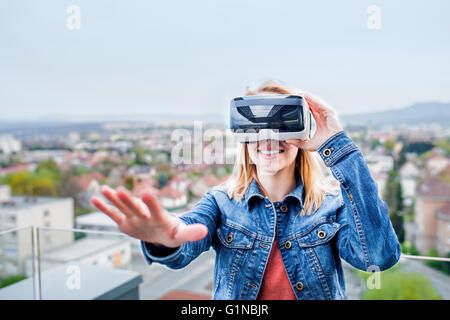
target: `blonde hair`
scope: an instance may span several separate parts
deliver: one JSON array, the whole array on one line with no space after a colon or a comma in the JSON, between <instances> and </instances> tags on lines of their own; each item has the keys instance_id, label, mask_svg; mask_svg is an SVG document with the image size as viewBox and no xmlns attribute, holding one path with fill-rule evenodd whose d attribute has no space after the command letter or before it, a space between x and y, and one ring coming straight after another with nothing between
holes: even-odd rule
<instances>
[{"instance_id":1,"label":"blonde hair","mask_svg":"<svg viewBox=\"0 0 450 320\"><path fill-rule=\"evenodd\" d=\"M299 178L302 179L305 193L305 198L303 202L304 210L300 215L315 213L325 199L326 193L335 193L337 190L326 178L319 164L315 155L311 152L303 149L299 149L296 159L296 170L298 170ZM227 193L230 199L237 201L242 200L248 187L255 178L262 192L265 193L263 188L258 179L256 165L251 163L246 144L242 144L238 147L238 151L234 167L232 176L227 182ZM255 91L248 91L245 95L266 94L302 94L299 90L289 88L283 85L270 81L266 81Z\"/></svg>"}]
</instances>

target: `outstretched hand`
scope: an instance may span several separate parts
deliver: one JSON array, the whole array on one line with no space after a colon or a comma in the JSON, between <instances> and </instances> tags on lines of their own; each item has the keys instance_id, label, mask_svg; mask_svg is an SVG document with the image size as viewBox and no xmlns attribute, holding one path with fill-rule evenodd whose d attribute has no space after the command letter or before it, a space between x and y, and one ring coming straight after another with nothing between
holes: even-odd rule
<instances>
[{"instance_id":1,"label":"outstretched hand","mask_svg":"<svg viewBox=\"0 0 450 320\"><path fill-rule=\"evenodd\" d=\"M311 111L316 123L316 130L314 136L308 141L304 141L300 139L289 139L285 141L290 143L296 146L296 147L310 151L316 151L325 141L338 132L344 130L338 118L337 112L324 101L318 97L306 92L301 94L308 103Z\"/></svg>"},{"instance_id":2,"label":"outstretched hand","mask_svg":"<svg viewBox=\"0 0 450 320\"><path fill-rule=\"evenodd\" d=\"M196 224L186 225L182 220L175 216L169 214L161 207L156 199L149 194L145 194L140 198L133 197L125 188L119 188L115 190L107 186L102 186L102 193L113 205L108 204L98 197L92 197L91 201L98 209L109 216L112 220L116 222L120 230L128 235L141 240L174 248L179 246L185 242L202 240L208 233L207 227L202 224Z\"/></svg>"}]
</instances>

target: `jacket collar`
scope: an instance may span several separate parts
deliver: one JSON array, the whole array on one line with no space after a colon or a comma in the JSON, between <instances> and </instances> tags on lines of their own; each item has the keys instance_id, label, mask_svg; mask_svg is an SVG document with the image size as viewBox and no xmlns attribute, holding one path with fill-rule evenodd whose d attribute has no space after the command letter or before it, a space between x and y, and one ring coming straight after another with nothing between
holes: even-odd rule
<instances>
[{"instance_id":1,"label":"jacket collar","mask_svg":"<svg viewBox=\"0 0 450 320\"><path fill-rule=\"evenodd\" d=\"M245 196L244 198L247 205L248 206L249 206L250 200L254 198L259 198L263 200L265 199L265 198L261 192L257 182L254 178L245 192ZM293 199L297 199L302 209L303 207L303 190L304 188L301 177L297 179L297 184L294 190L284 197L283 202L290 198Z\"/></svg>"}]
</instances>

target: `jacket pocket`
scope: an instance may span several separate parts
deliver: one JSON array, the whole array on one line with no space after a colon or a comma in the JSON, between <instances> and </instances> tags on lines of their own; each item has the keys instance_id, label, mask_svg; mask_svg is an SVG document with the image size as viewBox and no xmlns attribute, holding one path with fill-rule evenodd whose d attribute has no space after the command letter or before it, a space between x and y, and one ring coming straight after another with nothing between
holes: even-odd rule
<instances>
[{"instance_id":1,"label":"jacket pocket","mask_svg":"<svg viewBox=\"0 0 450 320\"><path fill-rule=\"evenodd\" d=\"M216 253L219 255L219 268L224 271L225 274L234 274L240 272L247 256L253 247L256 238L249 232L244 231L245 229L226 224L222 224L217 230L217 234L221 244L220 251Z\"/></svg>"},{"instance_id":2,"label":"jacket pocket","mask_svg":"<svg viewBox=\"0 0 450 320\"><path fill-rule=\"evenodd\" d=\"M318 224L306 233L298 237L298 245L303 249L305 256L312 271L314 272L331 274L336 272L336 259L340 259L336 247L335 241L332 241L341 227L337 222L323 222Z\"/></svg>"}]
</instances>

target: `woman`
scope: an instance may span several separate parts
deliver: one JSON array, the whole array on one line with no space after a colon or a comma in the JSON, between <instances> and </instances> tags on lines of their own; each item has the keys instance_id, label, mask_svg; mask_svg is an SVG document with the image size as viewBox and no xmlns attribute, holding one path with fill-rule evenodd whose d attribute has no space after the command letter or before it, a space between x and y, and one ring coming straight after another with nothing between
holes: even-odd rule
<instances>
[{"instance_id":1,"label":"woman","mask_svg":"<svg viewBox=\"0 0 450 320\"><path fill-rule=\"evenodd\" d=\"M316 123L316 131L312 139L306 142L299 140L278 141L269 140L241 145L233 176L227 185L214 187L205 194L194 209L179 217L170 214L163 210L152 196L146 195L136 199L123 190L114 190L105 186L101 192L114 205L109 205L97 198L91 199L95 206L113 219L124 233L141 240L142 249L148 264L158 262L175 269L182 268L212 246L216 252L213 292L213 299L346 299L345 288L341 258L360 270L384 270L393 266L400 258L400 245L390 222L387 204L378 197L378 190L359 149L343 130L335 111L316 96L273 83L265 83L256 91L247 94L299 94L307 100ZM340 184L340 188L334 189L327 182L313 153L317 152Z\"/></svg>"}]
</instances>

